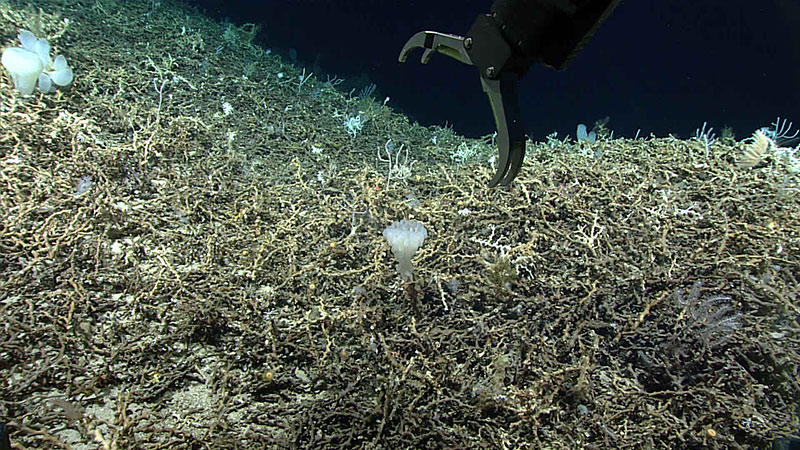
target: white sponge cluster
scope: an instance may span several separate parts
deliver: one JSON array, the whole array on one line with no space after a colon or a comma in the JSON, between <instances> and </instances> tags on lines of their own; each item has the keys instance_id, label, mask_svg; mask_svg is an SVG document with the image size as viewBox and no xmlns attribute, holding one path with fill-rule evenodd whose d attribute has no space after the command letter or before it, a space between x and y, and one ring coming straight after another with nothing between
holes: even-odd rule
<instances>
[{"instance_id":1,"label":"white sponge cluster","mask_svg":"<svg viewBox=\"0 0 800 450\"><path fill-rule=\"evenodd\" d=\"M411 259L422 244L427 235L427 231L421 222L410 220L404 220L394 222L384 230L383 235L387 240L398 262L397 269L400 274L403 281L412 279L413 266L411 262Z\"/></svg>"},{"instance_id":2,"label":"white sponge cluster","mask_svg":"<svg viewBox=\"0 0 800 450\"><path fill-rule=\"evenodd\" d=\"M17 90L23 95L28 95L32 94L37 84L40 90L46 94L56 90L54 85L67 86L73 81L73 73L64 56L59 54L54 61L50 55L51 46L45 38L37 38L32 32L25 30L20 30L19 37L22 47L12 47L5 50L0 58L0 62L10 74Z\"/></svg>"}]
</instances>

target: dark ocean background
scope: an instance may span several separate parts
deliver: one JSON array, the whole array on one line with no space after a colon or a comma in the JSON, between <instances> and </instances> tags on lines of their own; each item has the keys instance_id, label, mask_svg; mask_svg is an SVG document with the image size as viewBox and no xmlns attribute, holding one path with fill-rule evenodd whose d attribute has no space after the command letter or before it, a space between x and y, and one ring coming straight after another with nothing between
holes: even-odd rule
<instances>
[{"instance_id":1,"label":"dark ocean background","mask_svg":"<svg viewBox=\"0 0 800 450\"><path fill-rule=\"evenodd\" d=\"M577 123L590 124L607 116L615 137L633 137L636 133L690 137L705 121L717 131L730 126L740 140L779 116L800 123L800 1L779 0L711 2L676 0L667 2L649 1L623 1L571 66L561 72L534 65L520 85L521 105L527 133L536 141L553 131L574 136ZM344 91L375 82L379 101L390 96L390 105L424 125L448 125L468 137L493 133L494 125L486 96L482 93L476 69L437 54L427 66L419 64L420 51L413 53L406 64L397 63L397 55L408 37L423 29L464 35L478 14L488 13L492 2L347 0L261 1L185 0L212 16L238 24L255 23L261 26L258 43L309 69L324 81L329 74L345 78Z\"/></svg>"}]
</instances>

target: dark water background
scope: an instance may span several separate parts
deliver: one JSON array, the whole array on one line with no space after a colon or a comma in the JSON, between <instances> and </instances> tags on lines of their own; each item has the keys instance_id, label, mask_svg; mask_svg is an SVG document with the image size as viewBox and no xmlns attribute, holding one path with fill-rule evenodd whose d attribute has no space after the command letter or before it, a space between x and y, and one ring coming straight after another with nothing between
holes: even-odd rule
<instances>
[{"instance_id":1,"label":"dark water background","mask_svg":"<svg viewBox=\"0 0 800 450\"><path fill-rule=\"evenodd\" d=\"M759 127L769 125L778 115L800 123L800 3L796 0L729 1L725 2L678 0L668 1L623 1L572 65L563 73L535 66L521 82L521 103L528 133L538 141L553 130L574 135L577 122L590 123L609 115L615 136L633 136L639 128L645 134L689 136L706 121L718 132L726 125L741 139ZM292 48L299 63L316 71L315 75L336 74L357 86L374 81L381 100L389 95L392 106L424 124L450 124L460 133L474 137L494 131L487 98L481 92L476 70L437 54L427 67L418 63L419 51L406 64L397 63L397 54L407 38L422 29L464 34L478 14L489 12L491 2L350 0L287 0L273 1L185 0L205 10L206 14L240 24L251 22L261 24L260 44L288 57Z\"/></svg>"}]
</instances>

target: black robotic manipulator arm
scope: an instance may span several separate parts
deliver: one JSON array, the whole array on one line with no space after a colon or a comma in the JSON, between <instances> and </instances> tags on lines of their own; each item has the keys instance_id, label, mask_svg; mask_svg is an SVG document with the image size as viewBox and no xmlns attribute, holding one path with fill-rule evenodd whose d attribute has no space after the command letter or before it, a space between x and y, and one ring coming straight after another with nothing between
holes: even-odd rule
<instances>
[{"instance_id":1,"label":"black robotic manipulator arm","mask_svg":"<svg viewBox=\"0 0 800 450\"><path fill-rule=\"evenodd\" d=\"M525 134L520 112L518 96L518 82L532 64L537 63L560 70L566 68L621 0L495 0L490 14L478 16L466 35L462 36L431 31L419 31L407 41L399 56L399 61L404 62L411 51L417 48L423 49L421 63L427 63L433 53L437 52L478 68L482 86L489 98L497 129L497 142L499 154L497 172L489 183L490 187L510 184L522 166L525 150Z\"/></svg>"}]
</instances>

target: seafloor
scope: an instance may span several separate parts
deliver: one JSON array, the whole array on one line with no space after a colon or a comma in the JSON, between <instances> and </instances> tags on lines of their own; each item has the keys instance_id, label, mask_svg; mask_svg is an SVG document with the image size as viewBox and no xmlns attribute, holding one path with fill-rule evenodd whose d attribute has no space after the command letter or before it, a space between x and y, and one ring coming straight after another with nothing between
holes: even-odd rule
<instances>
[{"instance_id":1,"label":"seafloor","mask_svg":"<svg viewBox=\"0 0 800 450\"><path fill-rule=\"evenodd\" d=\"M6 73L0 79L0 418L8 423L13 449L451 448L622 449L761 448L798 430L800 379L800 194L797 177L769 155L753 169L735 165L745 136L716 141L708 152L697 138L600 139L593 145L530 143L526 165L512 187L490 189L492 142L467 140L446 129L419 127L368 96L344 95L316 76L301 82L302 72L252 44L254 28L219 24L178 3L111 0L0 1L0 45L13 46L20 27L47 38L76 71L74 84L53 94L18 98ZM428 237L414 258L414 283L402 284L382 230L400 218L416 219L428 229ZM361 116L364 129L351 135L343 122Z\"/></svg>"}]
</instances>

